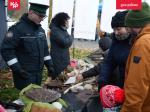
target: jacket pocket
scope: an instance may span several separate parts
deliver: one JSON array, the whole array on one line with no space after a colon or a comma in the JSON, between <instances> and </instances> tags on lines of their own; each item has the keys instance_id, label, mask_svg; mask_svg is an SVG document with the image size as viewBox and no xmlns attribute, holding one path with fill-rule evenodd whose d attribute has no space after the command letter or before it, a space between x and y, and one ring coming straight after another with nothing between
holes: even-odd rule
<instances>
[{"instance_id":1,"label":"jacket pocket","mask_svg":"<svg viewBox=\"0 0 150 112\"><path fill-rule=\"evenodd\" d=\"M29 56L38 56L38 49L37 42L36 38L24 38L24 44L23 42L24 46L24 50L26 50L24 52L28 53Z\"/></svg>"}]
</instances>

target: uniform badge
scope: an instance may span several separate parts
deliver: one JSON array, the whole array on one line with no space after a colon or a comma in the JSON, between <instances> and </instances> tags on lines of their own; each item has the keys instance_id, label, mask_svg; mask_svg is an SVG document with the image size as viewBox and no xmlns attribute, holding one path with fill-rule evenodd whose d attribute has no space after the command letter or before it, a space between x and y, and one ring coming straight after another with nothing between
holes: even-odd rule
<instances>
[{"instance_id":1,"label":"uniform badge","mask_svg":"<svg viewBox=\"0 0 150 112\"><path fill-rule=\"evenodd\" d=\"M9 38L13 37L13 32L10 32L10 31L6 33L6 37Z\"/></svg>"},{"instance_id":2,"label":"uniform badge","mask_svg":"<svg viewBox=\"0 0 150 112\"><path fill-rule=\"evenodd\" d=\"M133 61L135 63L139 63L141 59L142 58L138 56L134 56Z\"/></svg>"}]
</instances>

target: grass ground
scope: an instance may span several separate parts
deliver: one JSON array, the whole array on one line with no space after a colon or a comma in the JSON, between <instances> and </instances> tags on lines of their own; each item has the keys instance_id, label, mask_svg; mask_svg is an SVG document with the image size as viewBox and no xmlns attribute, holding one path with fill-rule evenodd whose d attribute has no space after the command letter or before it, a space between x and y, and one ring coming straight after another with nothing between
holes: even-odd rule
<instances>
[{"instance_id":1,"label":"grass ground","mask_svg":"<svg viewBox=\"0 0 150 112\"><path fill-rule=\"evenodd\" d=\"M11 71L8 69L0 71L0 100L3 101L12 101L16 99L17 99L19 94L18 95L19 91L20 90L18 90L13 87L13 83Z\"/></svg>"}]
</instances>

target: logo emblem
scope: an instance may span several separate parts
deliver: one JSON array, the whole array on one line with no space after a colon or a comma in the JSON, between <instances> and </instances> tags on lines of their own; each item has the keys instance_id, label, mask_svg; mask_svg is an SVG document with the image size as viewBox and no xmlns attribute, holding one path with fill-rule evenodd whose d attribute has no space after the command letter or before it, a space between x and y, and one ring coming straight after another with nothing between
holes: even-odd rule
<instances>
[{"instance_id":1,"label":"logo emblem","mask_svg":"<svg viewBox=\"0 0 150 112\"><path fill-rule=\"evenodd\" d=\"M20 0L8 0L8 10L19 10L20 8Z\"/></svg>"},{"instance_id":2,"label":"logo emblem","mask_svg":"<svg viewBox=\"0 0 150 112\"><path fill-rule=\"evenodd\" d=\"M122 9L135 10L141 10L142 6L142 0L116 0L116 9Z\"/></svg>"}]
</instances>

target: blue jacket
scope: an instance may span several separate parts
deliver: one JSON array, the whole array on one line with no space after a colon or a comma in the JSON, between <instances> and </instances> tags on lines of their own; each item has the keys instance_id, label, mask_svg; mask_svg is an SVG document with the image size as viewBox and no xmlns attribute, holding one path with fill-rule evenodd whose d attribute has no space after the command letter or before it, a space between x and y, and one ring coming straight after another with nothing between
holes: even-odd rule
<instances>
[{"instance_id":1,"label":"blue jacket","mask_svg":"<svg viewBox=\"0 0 150 112\"><path fill-rule=\"evenodd\" d=\"M100 87L106 84L110 84L109 83L112 79L109 78L113 76L111 76L113 72L117 67L118 69L117 80L118 81L114 84L120 87L123 87L124 83L125 71L126 62L128 57L131 46L129 43L130 38L120 41L116 39L114 35L113 34L113 39L112 44L108 53L108 56L107 56L102 64L99 76L99 85Z\"/></svg>"}]
</instances>

